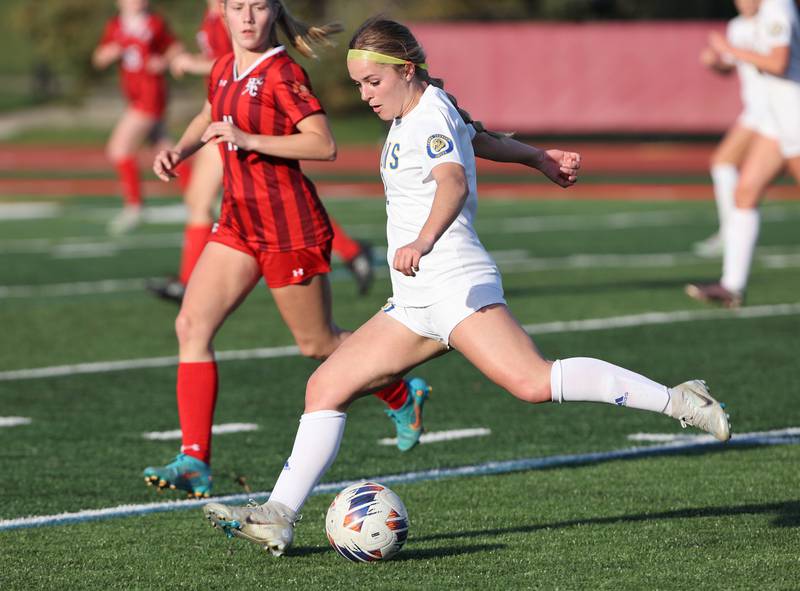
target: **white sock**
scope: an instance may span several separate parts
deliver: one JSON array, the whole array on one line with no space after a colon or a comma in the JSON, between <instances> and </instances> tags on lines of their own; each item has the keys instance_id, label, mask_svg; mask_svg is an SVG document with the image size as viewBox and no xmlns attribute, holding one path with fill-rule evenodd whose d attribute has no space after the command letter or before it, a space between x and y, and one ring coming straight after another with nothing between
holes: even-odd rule
<instances>
[{"instance_id":1,"label":"white sock","mask_svg":"<svg viewBox=\"0 0 800 591\"><path fill-rule=\"evenodd\" d=\"M714 164L711 168L711 175L718 214L720 230L724 230L725 223L728 219L735 206L735 192L738 181L739 174L736 166L729 163Z\"/></svg>"},{"instance_id":2,"label":"white sock","mask_svg":"<svg viewBox=\"0 0 800 591\"><path fill-rule=\"evenodd\" d=\"M671 412L671 397L669 388L641 375L601 360L590 358L571 358L555 361L551 370L551 397L553 402L567 402L578 401L601 402L667 414Z\"/></svg>"},{"instance_id":3,"label":"white sock","mask_svg":"<svg viewBox=\"0 0 800 591\"><path fill-rule=\"evenodd\" d=\"M333 462L338 452L345 426L346 414L337 411L323 410L302 415L291 455L287 461L268 500L278 501L298 513L314 487Z\"/></svg>"},{"instance_id":4,"label":"white sock","mask_svg":"<svg viewBox=\"0 0 800 591\"><path fill-rule=\"evenodd\" d=\"M725 241L724 247L723 268L721 283L727 290L739 293L743 292L746 288L753 255L759 234L760 220L759 210L734 208L730 215L725 227L724 235Z\"/></svg>"}]
</instances>

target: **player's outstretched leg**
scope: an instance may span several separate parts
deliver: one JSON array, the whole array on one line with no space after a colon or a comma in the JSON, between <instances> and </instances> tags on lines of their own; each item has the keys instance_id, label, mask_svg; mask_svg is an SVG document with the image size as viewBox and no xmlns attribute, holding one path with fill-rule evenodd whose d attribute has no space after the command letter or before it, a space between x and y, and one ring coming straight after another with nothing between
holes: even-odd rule
<instances>
[{"instance_id":1,"label":"player's outstretched leg","mask_svg":"<svg viewBox=\"0 0 800 591\"><path fill-rule=\"evenodd\" d=\"M428 385L426 381L421 378L412 378L404 381L407 392L407 399L401 408L395 410L385 409L386 414L391 418L395 425L397 437L397 446L400 451L408 451L417 445L424 430L422 416L424 404L432 391L432 387Z\"/></svg>"},{"instance_id":2,"label":"player's outstretched leg","mask_svg":"<svg viewBox=\"0 0 800 591\"><path fill-rule=\"evenodd\" d=\"M297 514L288 507L278 502L270 501L261 506L252 501L248 506L240 507L230 506L219 503L211 503L204 505L203 510L206 517L215 528L220 528L229 537L240 537L258 545L275 556L281 556L287 547L291 545L293 539L295 522L299 519Z\"/></svg>"},{"instance_id":3,"label":"player's outstretched leg","mask_svg":"<svg viewBox=\"0 0 800 591\"><path fill-rule=\"evenodd\" d=\"M725 403L720 403L710 395L707 385L704 380L691 380L671 388L671 406L670 415L681 422L682 427L692 426L705 431L722 441L730 440L730 432L729 415L724 411Z\"/></svg>"},{"instance_id":4,"label":"player's outstretched leg","mask_svg":"<svg viewBox=\"0 0 800 591\"><path fill-rule=\"evenodd\" d=\"M173 461L165 466L157 467L146 467L143 473L145 482L149 486L156 486L161 490L166 489L186 491L190 497L199 498L206 498L210 496L212 488L211 466L201 460L180 452Z\"/></svg>"}]
</instances>

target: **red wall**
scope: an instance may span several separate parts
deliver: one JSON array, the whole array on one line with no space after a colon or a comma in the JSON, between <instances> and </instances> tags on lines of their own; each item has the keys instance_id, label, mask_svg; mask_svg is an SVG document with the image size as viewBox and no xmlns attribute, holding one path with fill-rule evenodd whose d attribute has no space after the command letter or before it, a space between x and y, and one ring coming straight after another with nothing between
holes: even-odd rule
<instances>
[{"instance_id":1,"label":"red wall","mask_svg":"<svg viewBox=\"0 0 800 591\"><path fill-rule=\"evenodd\" d=\"M449 24L414 24L412 30L427 52L431 75L445 79L446 89L457 97L459 104L492 129L505 131L570 133L633 132L716 132L726 129L734 120L741 109L736 75L724 77L710 72L699 63L699 55L711 30L724 30L724 22L665 22L583 24L477 23Z\"/></svg>"}]
</instances>

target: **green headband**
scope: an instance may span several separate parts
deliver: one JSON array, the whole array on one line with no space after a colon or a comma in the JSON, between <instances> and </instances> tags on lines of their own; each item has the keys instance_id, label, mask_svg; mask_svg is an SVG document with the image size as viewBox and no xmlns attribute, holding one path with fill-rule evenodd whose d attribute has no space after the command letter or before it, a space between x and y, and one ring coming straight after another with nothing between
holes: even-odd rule
<instances>
[{"instance_id":1,"label":"green headband","mask_svg":"<svg viewBox=\"0 0 800 591\"><path fill-rule=\"evenodd\" d=\"M397 58L377 52L367 50L349 49L347 56L347 60L363 59L384 64L412 64L421 69L427 70L428 66L424 63L420 64L415 64L410 61Z\"/></svg>"}]
</instances>

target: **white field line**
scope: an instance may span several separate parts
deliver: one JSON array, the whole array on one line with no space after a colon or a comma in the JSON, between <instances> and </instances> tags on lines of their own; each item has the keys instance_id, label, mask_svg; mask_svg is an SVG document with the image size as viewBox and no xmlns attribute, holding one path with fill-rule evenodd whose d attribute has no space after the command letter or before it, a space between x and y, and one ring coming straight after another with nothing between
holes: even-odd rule
<instances>
[{"instance_id":1,"label":"white field line","mask_svg":"<svg viewBox=\"0 0 800 591\"><path fill-rule=\"evenodd\" d=\"M534 233L571 230L596 229L622 229L642 227L667 227L677 225L707 225L712 218L697 212L678 212L666 210L649 212L629 212L595 215L576 214L572 215L550 215L480 220L478 224L479 234ZM100 251L105 245L109 250L152 249L170 248L181 245L182 235L178 233L129 236L114 240L98 240L85 237L72 237L57 239L38 238L11 240L0 240L0 254L29 254L54 253L70 244L76 254L82 247L92 253L90 246ZM184 219L175 213L180 211L180 207L175 205L175 210L166 207L145 209L145 216L149 224L160 220L178 224ZM800 216L797 210L776 207L762 209L762 223L777 222L795 219ZM348 230L356 235L375 236L382 235L384 226L376 224L348 225ZM109 217L104 209L103 220Z\"/></svg>"},{"instance_id":2,"label":"white field line","mask_svg":"<svg viewBox=\"0 0 800 591\"><path fill-rule=\"evenodd\" d=\"M53 256L71 252L77 253L83 250L100 250L105 249L119 251L127 250L158 249L180 247L183 236L179 233L165 233L161 234L149 234L119 237L115 239L106 239L83 237L72 237L57 239L38 238L11 240L0 240L0 255L15 254L49 254Z\"/></svg>"},{"instance_id":3,"label":"white field line","mask_svg":"<svg viewBox=\"0 0 800 591\"><path fill-rule=\"evenodd\" d=\"M715 438L710 435L699 435L675 433L636 433L628 435L627 439L634 442L655 443L707 443L714 442ZM771 437L800 437L800 428L795 427L791 428L760 432L760 435Z\"/></svg>"},{"instance_id":4,"label":"white field line","mask_svg":"<svg viewBox=\"0 0 800 591\"><path fill-rule=\"evenodd\" d=\"M455 478L502 474L567 466L594 464L623 459L636 459L708 449L719 450L741 446L800 445L800 437L783 434L782 430L736 434L728 443L686 441L660 444L646 447L633 447L601 452L550 456L484 463L451 468L437 469L389 475L382 475L366 478L386 485L405 484ZM122 505L108 508L0 520L0 531L55 526L181 510L197 509L208 501L202 500L185 500L154 503ZM269 491L253 493L225 495L213 498L216 502L241 504L252 498L262 502L269 496ZM313 489L312 495L332 494L357 481L342 481L319 485Z\"/></svg>"},{"instance_id":5,"label":"white field line","mask_svg":"<svg viewBox=\"0 0 800 591\"><path fill-rule=\"evenodd\" d=\"M786 316L800 314L800 303L745 307L735 310L717 309L686 310L667 312L656 312L601 318L541 323L524 325L523 329L532 335L599 330L634 327L701 320L727 320L760 318ZM12 370L0 372L0 382L27 379L47 378L147 368L167 367L176 365L178 360L176 356L87 363ZM216 352L217 361L262 359L297 356L300 350L297 346L278 347Z\"/></svg>"},{"instance_id":6,"label":"white field line","mask_svg":"<svg viewBox=\"0 0 800 591\"><path fill-rule=\"evenodd\" d=\"M627 268L642 268L671 267L677 265L707 265L710 261L688 253L618 254L577 254L564 257L540 258L528 256L525 250L516 249L491 252L503 274L521 273L562 269ZM0 286L0 299L38 297L55 297L138 291L144 288L145 278L133 279L114 279L91 282L80 282L32 285ZM800 252L793 251L777 252L764 254L756 253L755 262L768 268L795 268L800 266ZM84 245L73 251L71 247L57 258L76 258L110 256L101 249L95 251L93 246ZM331 275L334 281L350 280L349 272L337 268ZM377 277L387 277L388 272L384 265L378 264L375 273Z\"/></svg>"},{"instance_id":7,"label":"white field line","mask_svg":"<svg viewBox=\"0 0 800 591\"><path fill-rule=\"evenodd\" d=\"M0 428L18 426L31 424L32 420L26 417L9 416L7 417L0 417Z\"/></svg>"},{"instance_id":8,"label":"white field line","mask_svg":"<svg viewBox=\"0 0 800 591\"><path fill-rule=\"evenodd\" d=\"M425 444L469 438L487 436L491 434L491 430L487 428L470 428L466 429L461 429L430 432L424 433L420 438L420 444ZM397 438L383 438L378 441L379 445L389 446L397 445Z\"/></svg>"},{"instance_id":9,"label":"white field line","mask_svg":"<svg viewBox=\"0 0 800 591\"><path fill-rule=\"evenodd\" d=\"M578 332L674 323L704 320L735 319L746 319L793 315L800 314L800 303L745 307L736 310L716 309L707 309L664 312L650 312L646 313L613 317L532 324L524 325L523 329L530 334L534 335L568 332Z\"/></svg>"},{"instance_id":10,"label":"white field line","mask_svg":"<svg viewBox=\"0 0 800 591\"><path fill-rule=\"evenodd\" d=\"M63 296L86 295L139 291L144 290L146 281L143 277L136 279L112 279L108 280L36 285L0 286L0 299L7 298L24 298L45 296L52 297Z\"/></svg>"},{"instance_id":11,"label":"white field line","mask_svg":"<svg viewBox=\"0 0 800 591\"><path fill-rule=\"evenodd\" d=\"M228 423L212 426L212 435L218 435L245 432L249 432L258 430L258 425L251 423ZM149 440L180 440L182 437L182 432L179 430L170 430L172 431L148 432L142 434L143 438Z\"/></svg>"},{"instance_id":12,"label":"white field line","mask_svg":"<svg viewBox=\"0 0 800 591\"><path fill-rule=\"evenodd\" d=\"M166 357L147 358L104 362L95 362L56 366L0 372L0 382L22 379L31 379L68 376L73 375L102 373L135 369L154 368L175 366L178 362L178 356L168 356ZM217 361L243 360L265 359L298 356L300 349L296 346L279 347L224 351L215 353Z\"/></svg>"},{"instance_id":13,"label":"white field line","mask_svg":"<svg viewBox=\"0 0 800 591\"><path fill-rule=\"evenodd\" d=\"M2 203L0 206L0 222L9 221L43 219L56 217L60 214L62 209L59 203Z\"/></svg>"}]
</instances>

